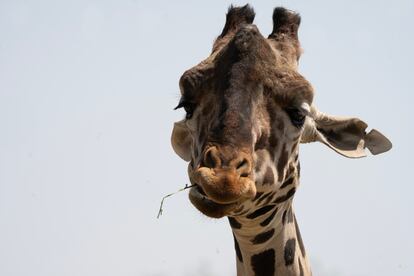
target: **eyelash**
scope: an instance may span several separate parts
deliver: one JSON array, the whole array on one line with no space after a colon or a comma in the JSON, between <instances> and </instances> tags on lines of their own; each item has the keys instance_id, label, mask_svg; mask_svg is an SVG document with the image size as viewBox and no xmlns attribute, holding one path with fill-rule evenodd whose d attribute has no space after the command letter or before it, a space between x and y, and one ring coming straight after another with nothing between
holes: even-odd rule
<instances>
[{"instance_id":1,"label":"eyelash","mask_svg":"<svg viewBox=\"0 0 414 276\"><path fill-rule=\"evenodd\" d=\"M194 104L183 99L181 99L179 103L175 109L175 110L180 108L184 108L184 109L186 113L186 119L191 119L192 116L195 108Z\"/></svg>"}]
</instances>

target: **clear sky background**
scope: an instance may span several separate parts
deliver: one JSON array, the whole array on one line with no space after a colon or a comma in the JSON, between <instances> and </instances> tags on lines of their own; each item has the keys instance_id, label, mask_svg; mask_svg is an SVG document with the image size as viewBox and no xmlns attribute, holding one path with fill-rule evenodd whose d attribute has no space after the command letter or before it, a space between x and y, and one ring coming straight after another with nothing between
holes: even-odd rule
<instances>
[{"instance_id":1,"label":"clear sky background","mask_svg":"<svg viewBox=\"0 0 414 276\"><path fill-rule=\"evenodd\" d=\"M0 276L194 276L235 276L235 257L231 232L226 220L215 220L204 217L190 205L186 191L168 199L162 219L155 219L162 196L187 184L186 164L173 153L170 144L172 124L183 117L183 111L172 111L179 98L178 80L182 72L208 56L214 39L222 30L227 9L231 3L246 4L240 1L94 1L86 0L56 1L38 1L0 0ZM386 1L279 1L251 1L256 11L256 23L265 37L272 31L272 9L281 4L302 14L300 40L305 51L300 63L300 71L315 87L317 104L320 110L331 114L357 116L392 139L394 148L386 154L357 160L345 159L320 144L301 145L302 184L294 200L297 215L307 251L310 256L315 276L386 276L414 275L413 168L413 97L414 2L410 0Z\"/></svg>"}]
</instances>

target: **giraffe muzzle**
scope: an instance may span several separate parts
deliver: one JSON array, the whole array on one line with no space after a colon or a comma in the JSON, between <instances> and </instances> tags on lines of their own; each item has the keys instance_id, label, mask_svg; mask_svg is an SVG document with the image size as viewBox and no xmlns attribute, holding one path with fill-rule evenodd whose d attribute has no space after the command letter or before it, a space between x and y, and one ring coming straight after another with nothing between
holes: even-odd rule
<instances>
[{"instance_id":1,"label":"giraffe muzzle","mask_svg":"<svg viewBox=\"0 0 414 276\"><path fill-rule=\"evenodd\" d=\"M203 160L198 168L189 174L193 184L199 185L199 193L209 199L220 204L226 204L238 202L254 197L256 193L256 187L252 177L252 159L250 155L242 151L238 151L233 148L219 148L215 146L209 148L205 151Z\"/></svg>"},{"instance_id":2,"label":"giraffe muzzle","mask_svg":"<svg viewBox=\"0 0 414 276\"><path fill-rule=\"evenodd\" d=\"M192 177L193 181L199 188L201 194L213 201L221 204L225 204L243 201L244 199L253 198L256 193L256 189L254 181L248 176L242 176L234 170L228 169L213 169L202 167L195 171Z\"/></svg>"}]
</instances>

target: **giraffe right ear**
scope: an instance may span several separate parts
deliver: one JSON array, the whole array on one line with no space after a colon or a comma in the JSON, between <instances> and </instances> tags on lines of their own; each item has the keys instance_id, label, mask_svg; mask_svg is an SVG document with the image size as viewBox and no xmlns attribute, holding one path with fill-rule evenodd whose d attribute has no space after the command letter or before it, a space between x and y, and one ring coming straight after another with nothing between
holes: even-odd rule
<instances>
[{"instance_id":1,"label":"giraffe right ear","mask_svg":"<svg viewBox=\"0 0 414 276\"><path fill-rule=\"evenodd\" d=\"M392 148L392 143L382 134L373 128L369 133L366 133L367 124L358 118L352 118L333 116L319 112L313 105L308 117L307 116L301 139L301 143L307 143L317 141L326 145L338 153L346 157L353 158L358 158L366 156L365 148L368 148L371 153L375 155L388 151Z\"/></svg>"},{"instance_id":2,"label":"giraffe right ear","mask_svg":"<svg viewBox=\"0 0 414 276\"><path fill-rule=\"evenodd\" d=\"M181 157L182 159L186 161L190 161L191 159L191 145L192 141L190 132L187 126L186 127L185 119L174 123L174 126L171 137L171 142L173 149L177 155Z\"/></svg>"}]
</instances>

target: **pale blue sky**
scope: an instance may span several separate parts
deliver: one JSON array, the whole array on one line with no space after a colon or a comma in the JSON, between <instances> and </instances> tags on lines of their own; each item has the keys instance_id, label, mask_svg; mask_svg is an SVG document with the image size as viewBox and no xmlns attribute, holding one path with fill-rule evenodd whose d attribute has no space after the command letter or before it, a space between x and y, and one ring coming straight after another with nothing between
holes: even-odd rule
<instances>
[{"instance_id":1,"label":"pale blue sky","mask_svg":"<svg viewBox=\"0 0 414 276\"><path fill-rule=\"evenodd\" d=\"M214 39L221 31L229 4L246 4L241 1L38 1L0 0L0 275L9 276L146 276L235 275L235 261L231 231L226 220L212 220L201 215L190 205L185 192L167 199L162 219L155 219L162 195L180 189L187 181L186 164L173 153L169 141L173 122L182 118L183 111L172 111L179 98L178 80L182 72L208 56ZM412 88L414 5L412 0L384 1L279 1L250 1L256 12L256 23L264 36L270 33L272 9L281 4L302 14L300 40L305 51L300 64L300 71L315 86L318 109L331 114L357 116L388 136L394 144L393 150L383 155L357 160L345 159L319 144L303 145L301 149L302 185L295 198L296 211L307 251L311 258L314 275L370 276L413 275L414 223L412 218L414 189L411 177L413 154L411 140L414 133L411 110L414 99Z\"/></svg>"}]
</instances>

